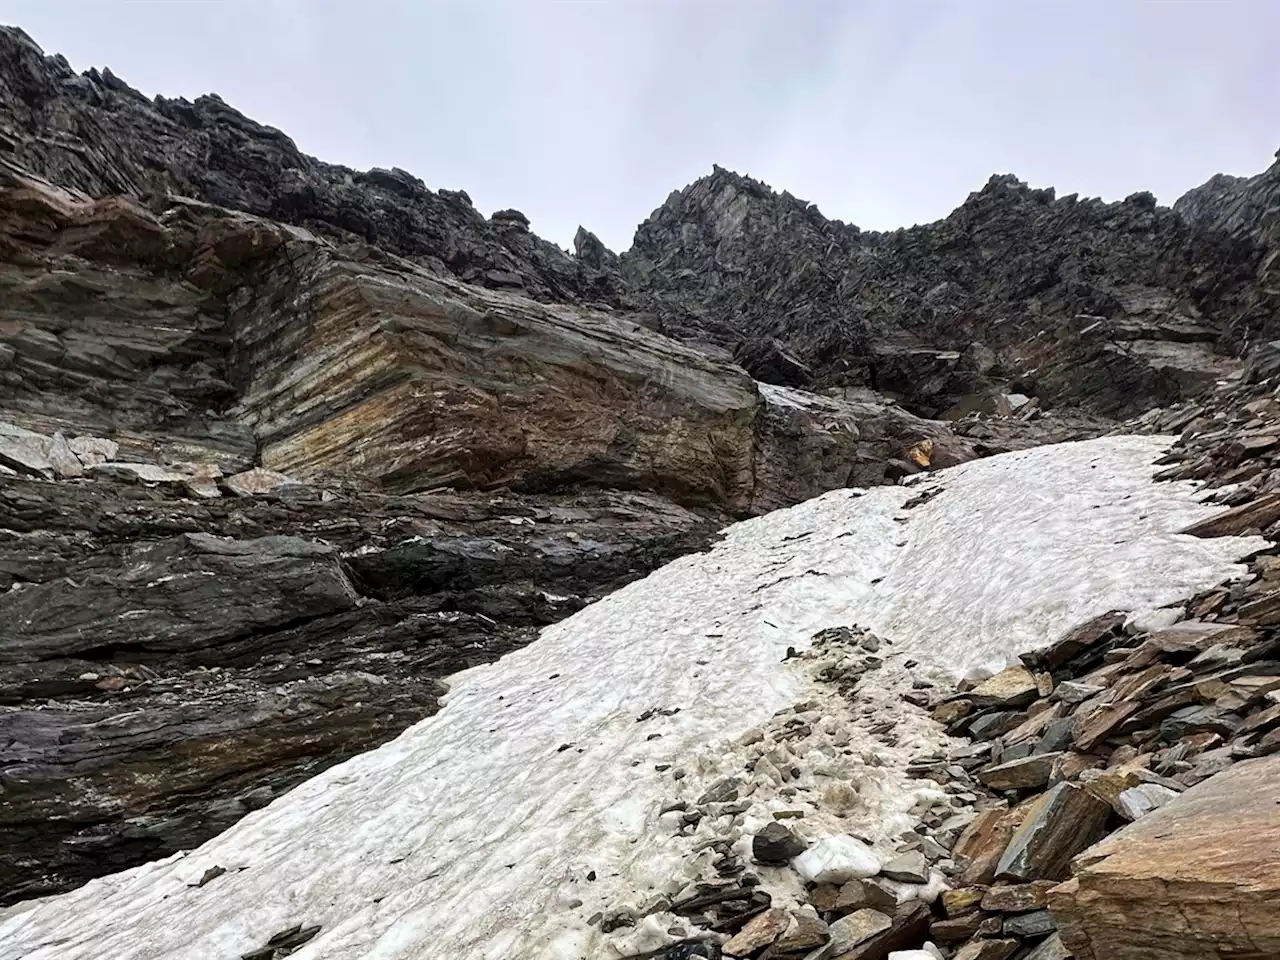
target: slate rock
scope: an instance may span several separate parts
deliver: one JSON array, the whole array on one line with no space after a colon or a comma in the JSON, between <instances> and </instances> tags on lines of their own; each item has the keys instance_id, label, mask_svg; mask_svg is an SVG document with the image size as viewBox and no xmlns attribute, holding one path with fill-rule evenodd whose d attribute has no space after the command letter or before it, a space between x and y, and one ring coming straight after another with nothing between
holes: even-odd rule
<instances>
[{"instance_id":1,"label":"slate rock","mask_svg":"<svg viewBox=\"0 0 1280 960\"><path fill-rule=\"evenodd\" d=\"M832 923L829 928L829 954L834 957L842 956L877 935L893 928L893 916L865 907Z\"/></svg>"},{"instance_id":2,"label":"slate rock","mask_svg":"<svg viewBox=\"0 0 1280 960\"><path fill-rule=\"evenodd\" d=\"M1170 960L1197 960L1219 956L1280 957L1280 854L1280 756L1241 762L1194 787L1098 844L1076 861L1073 878L1050 891L1049 908L1058 924L1063 944L1079 960L1144 960L1155 955Z\"/></svg>"},{"instance_id":3,"label":"slate rock","mask_svg":"<svg viewBox=\"0 0 1280 960\"><path fill-rule=\"evenodd\" d=\"M1026 939L1041 937L1053 932L1056 928L1054 920L1048 910L1040 910L1032 912L1019 914L1006 917L1003 924L1003 933L1008 936Z\"/></svg>"},{"instance_id":4,"label":"slate rock","mask_svg":"<svg viewBox=\"0 0 1280 960\"><path fill-rule=\"evenodd\" d=\"M821 919L808 913L798 912L792 914L792 922L785 933L773 945L774 954L806 953L824 945L830 940L829 926Z\"/></svg>"},{"instance_id":5,"label":"slate rock","mask_svg":"<svg viewBox=\"0 0 1280 960\"><path fill-rule=\"evenodd\" d=\"M964 945L954 954L952 960L1007 960L1016 952L1020 945L1020 941L1013 939L978 940Z\"/></svg>"},{"instance_id":6,"label":"slate rock","mask_svg":"<svg viewBox=\"0 0 1280 960\"><path fill-rule=\"evenodd\" d=\"M985 768L978 773L979 781L994 790L1032 789L1043 786L1048 783L1056 761L1061 757L1061 753L1040 753Z\"/></svg>"},{"instance_id":7,"label":"slate rock","mask_svg":"<svg viewBox=\"0 0 1280 960\"><path fill-rule=\"evenodd\" d=\"M791 920L790 916L785 910L778 908L770 908L752 917L742 929L724 944L723 951L731 955L745 956L772 944L783 934Z\"/></svg>"},{"instance_id":8,"label":"slate rock","mask_svg":"<svg viewBox=\"0 0 1280 960\"><path fill-rule=\"evenodd\" d=\"M978 708L997 707L1004 709L1011 709L1025 706L1033 702L1039 695L1036 677L1027 669L1017 666L1008 668L980 683L965 696Z\"/></svg>"},{"instance_id":9,"label":"slate rock","mask_svg":"<svg viewBox=\"0 0 1280 960\"><path fill-rule=\"evenodd\" d=\"M768 824L752 838L752 853L756 860L765 863L782 863L792 859L805 851L808 845L781 823L775 821Z\"/></svg>"},{"instance_id":10,"label":"slate rock","mask_svg":"<svg viewBox=\"0 0 1280 960\"><path fill-rule=\"evenodd\" d=\"M906 883L923 884L928 882L930 873L929 864L924 854L918 850L901 854L884 863L881 871L883 875L889 879Z\"/></svg>"},{"instance_id":11,"label":"slate rock","mask_svg":"<svg viewBox=\"0 0 1280 960\"><path fill-rule=\"evenodd\" d=\"M1102 836L1112 808L1076 784L1062 783L1051 788L1027 810L1025 818L1011 838L996 867L996 879L1020 883L1042 880L1058 880L1067 878L1071 859Z\"/></svg>"}]
</instances>

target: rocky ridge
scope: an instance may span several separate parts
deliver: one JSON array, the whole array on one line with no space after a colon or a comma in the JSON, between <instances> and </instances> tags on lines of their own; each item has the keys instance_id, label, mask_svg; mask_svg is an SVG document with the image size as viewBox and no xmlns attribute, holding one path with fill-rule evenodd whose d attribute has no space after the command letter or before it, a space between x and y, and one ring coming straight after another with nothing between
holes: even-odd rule
<instances>
[{"instance_id":1,"label":"rocky ridge","mask_svg":"<svg viewBox=\"0 0 1280 960\"><path fill-rule=\"evenodd\" d=\"M1102 414L1126 416L1194 394L1232 369L1229 358L1247 339L1250 320L1269 318L1254 286L1262 253L1250 239L1196 228L1145 193L1111 204L1031 188L1011 176L996 176L943 221L884 235L824 218L814 205L718 167L714 173L670 197L637 231L635 246L622 257L622 274L651 302L667 333L736 348L735 356L758 377L800 385L861 384L904 397L914 408L938 414L962 398L1003 382L1057 405L1083 406Z\"/></svg>"},{"instance_id":2,"label":"rocky ridge","mask_svg":"<svg viewBox=\"0 0 1280 960\"><path fill-rule=\"evenodd\" d=\"M575 257L537 238L518 210L482 216L462 191L433 191L403 170L356 172L305 157L284 134L251 121L214 96L188 101L145 98L109 71L77 73L14 29L0 28L0 544L1 824L15 840L0 857L0 897L7 902L51 892L200 842L317 771L386 740L436 708L443 677L527 643L545 625L712 538L725 519L780 508L834 487L883 483L992 452L1106 432L1112 416L1195 395L1236 368L1232 355L1269 317L1257 230L1198 229L1140 196L1119 205L1072 201L998 177L945 222L885 236L824 220L814 207L722 170L668 200L621 259L580 230ZM284 931L265 957L294 949L304 931ZM948 411L955 424L920 418Z\"/></svg>"},{"instance_id":3,"label":"rocky ridge","mask_svg":"<svg viewBox=\"0 0 1280 960\"><path fill-rule=\"evenodd\" d=\"M556 303L590 304L625 314L639 324L738 361L758 379L794 388L869 387L900 396L911 410L934 417L967 398L1011 385L1054 406L1080 406L1107 416L1129 416L1194 395L1234 368L1232 361L1270 327L1276 306L1265 282L1269 241L1253 226L1269 208L1261 198L1242 213L1213 217L1199 211L1225 209L1241 187L1200 189L1168 211L1142 193L1114 205L1031 188L1010 176L996 176L945 220L881 235L826 218L812 204L721 168L670 197L637 231L633 248L619 258L586 229L579 229L573 255L535 237L522 213L504 209L485 219L462 191L433 191L402 169L356 172L305 156L284 133L249 120L213 95L186 101L146 98L108 70L76 74L62 57L46 57L21 30L1 30L0 133L8 156L31 172L93 197L179 195L297 226L336 243L359 241L411 261L430 274Z\"/></svg>"}]
</instances>

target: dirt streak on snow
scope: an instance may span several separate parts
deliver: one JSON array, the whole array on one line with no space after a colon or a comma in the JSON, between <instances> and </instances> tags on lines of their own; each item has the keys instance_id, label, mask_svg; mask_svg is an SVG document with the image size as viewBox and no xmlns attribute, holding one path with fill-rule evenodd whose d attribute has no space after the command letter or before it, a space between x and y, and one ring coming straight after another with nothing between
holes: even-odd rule
<instances>
[{"instance_id":1,"label":"dirt streak on snow","mask_svg":"<svg viewBox=\"0 0 1280 960\"><path fill-rule=\"evenodd\" d=\"M1152 483L1150 466L1168 441L1130 437L1048 447L964 465L909 487L837 492L730 528L725 541L706 554L686 557L546 630L536 644L454 678L446 707L387 745L328 770L193 852L92 882L77 891L11 912L0 924L0 960L142 960L237 957L293 923L322 924L321 933L294 956L299 960L583 958L609 955L610 943L641 949L652 928L605 937L586 918L628 906L640 911L677 892L706 866L690 853L695 842L658 823L661 804L675 795L695 796L717 777L743 768L742 735L796 702L818 694L856 746L877 751L875 769L856 754L814 766L809 829L857 829L880 843L903 829L930 786L904 777L907 758L941 736L922 719L898 749L878 748L852 705L840 705L782 656L823 627L858 623L950 671L994 664L1108 608L1145 611L1242 572L1233 562L1259 542L1186 538L1175 531L1217 510L1195 502L1193 486ZM846 780L860 791L851 810L823 809L822 790ZM904 503L935 485L944 492L906 511ZM194 885L215 864L229 871L201 887ZM878 719L897 701L881 697ZM680 711L636 719L654 708Z\"/></svg>"}]
</instances>

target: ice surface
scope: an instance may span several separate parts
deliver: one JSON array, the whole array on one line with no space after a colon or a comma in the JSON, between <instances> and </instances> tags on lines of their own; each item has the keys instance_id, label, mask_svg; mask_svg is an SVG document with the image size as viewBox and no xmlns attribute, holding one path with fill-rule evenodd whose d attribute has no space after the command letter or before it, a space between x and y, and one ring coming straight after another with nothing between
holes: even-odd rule
<instances>
[{"instance_id":1,"label":"ice surface","mask_svg":"<svg viewBox=\"0 0 1280 960\"><path fill-rule=\"evenodd\" d=\"M1195 539L1174 532L1218 510L1199 503L1190 484L1153 484L1150 465L1168 441L1129 437L1047 447L968 464L906 487L834 492L797 507L733 526L713 551L682 559L547 629L537 642L490 665L455 676L445 708L389 743L312 779L197 850L90 883L77 891L11 912L0 924L0 960L177 960L238 957L294 923L323 925L296 960L510 960L571 960L626 955L660 946L671 918L660 915L608 936L588 918L624 908L642 916L694 879L708 860L658 816L666 799L697 795L718 778L736 772L776 712L808 698L827 698L812 720L824 736L870 747L866 718L783 656L823 627L858 622L894 642L892 647L954 671L998 663L1102 611L1126 608L1139 616L1242 571L1233 562L1261 541ZM879 844L910 824L911 812L939 799L902 771L912 750L942 736L925 717L906 722L900 750L880 750L871 763L810 751L808 832L855 833ZM859 708L881 716L901 703L889 684L907 677L889 663ZM756 829L781 801L763 789L737 831ZM907 510L903 504L936 486L941 494ZM228 872L196 886L215 864Z\"/></svg>"},{"instance_id":2,"label":"ice surface","mask_svg":"<svg viewBox=\"0 0 1280 960\"><path fill-rule=\"evenodd\" d=\"M817 841L791 863L803 879L809 882L822 883L843 883L853 879L860 879L875 876L881 870L881 862L872 849L853 837L842 834L834 834Z\"/></svg>"}]
</instances>

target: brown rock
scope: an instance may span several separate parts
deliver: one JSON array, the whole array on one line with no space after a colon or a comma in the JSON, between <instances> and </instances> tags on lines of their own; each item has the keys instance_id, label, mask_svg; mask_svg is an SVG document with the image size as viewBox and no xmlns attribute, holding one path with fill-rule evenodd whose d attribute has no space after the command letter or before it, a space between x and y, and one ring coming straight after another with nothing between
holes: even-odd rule
<instances>
[{"instance_id":1,"label":"brown rock","mask_svg":"<svg viewBox=\"0 0 1280 960\"><path fill-rule=\"evenodd\" d=\"M1047 672L1042 672L1035 674L1037 684L1038 694L1041 697L1049 697L1053 692L1055 686L1053 678L1051 674Z\"/></svg>"},{"instance_id":2,"label":"brown rock","mask_svg":"<svg viewBox=\"0 0 1280 960\"><path fill-rule=\"evenodd\" d=\"M850 950L830 957L830 960L886 960L891 951L913 948L927 938L931 916L928 906L917 900L902 904L893 913L891 926Z\"/></svg>"},{"instance_id":3,"label":"brown rock","mask_svg":"<svg viewBox=\"0 0 1280 960\"><path fill-rule=\"evenodd\" d=\"M965 699L956 699L940 705L932 711L932 718L942 725L949 725L967 716L973 709L972 701Z\"/></svg>"},{"instance_id":4,"label":"brown rock","mask_svg":"<svg viewBox=\"0 0 1280 960\"><path fill-rule=\"evenodd\" d=\"M809 893L808 897L810 904L821 913L826 913L835 909L841 893L841 888L834 884L817 884Z\"/></svg>"},{"instance_id":5,"label":"brown rock","mask_svg":"<svg viewBox=\"0 0 1280 960\"><path fill-rule=\"evenodd\" d=\"M793 913L792 923L784 934L774 942L773 949L774 954L784 954L810 951L827 943L830 938L828 925L820 919L807 913Z\"/></svg>"},{"instance_id":6,"label":"brown rock","mask_svg":"<svg viewBox=\"0 0 1280 960\"><path fill-rule=\"evenodd\" d=\"M1280 591L1275 591L1241 606L1238 613L1242 622L1259 626L1273 626L1280 622Z\"/></svg>"},{"instance_id":7,"label":"brown rock","mask_svg":"<svg viewBox=\"0 0 1280 960\"><path fill-rule=\"evenodd\" d=\"M1050 892L1049 903L1065 944L1078 960L1186 960L1225 957L1280 957L1280 757L1240 762L1102 842L1075 863L1075 878Z\"/></svg>"},{"instance_id":8,"label":"brown rock","mask_svg":"<svg viewBox=\"0 0 1280 960\"><path fill-rule=\"evenodd\" d=\"M1068 631L1047 648L1022 655L1023 661L1031 666L1046 668L1052 670L1060 668L1081 654L1114 636L1123 625L1127 616L1124 612L1112 611L1101 615Z\"/></svg>"},{"instance_id":9,"label":"brown rock","mask_svg":"<svg viewBox=\"0 0 1280 960\"><path fill-rule=\"evenodd\" d=\"M1052 788L1036 800L1026 814L1026 818L1010 840L996 868L996 879L1025 883L1030 881L1063 879L1067 876L1071 858L1101 837L1111 811L1110 807L1075 784L1063 783Z\"/></svg>"},{"instance_id":10,"label":"brown rock","mask_svg":"<svg viewBox=\"0 0 1280 960\"><path fill-rule=\"evenodd\" d=\"M839 888L833 907L835 911L844 914L864 908L870 908L891 914L897 905L897 895L880 881L874 878L848 881Z\"/></svg>"},{"instance_id":11,"label":"brown rock","mask_svg":"<svg viewBox=\"0 0 1280 960\"><path fill-rule=\"evenodd\" d=\"M1280 493L1273 493L1213 516L1188 527L1180 532L1191 535L1208 538L1240 535L1252 529L1263 530L1280 519Z\"/></svg>"},{"instance_id":12,"label":"brown rock","mask_svg":"<svg viewBox=\"0 0 1280 960\"><path fill-rule=\"evenodd\" d=\"M1163 653L1199 653L1218 643L1239 643L1252 644L1258 637L1257 631L1245 626L1188 620L1153 632L1144 640L1144 646L1149 646Z\"/></svg>"},{"instance_id":13,"label":"brown rock","mask_svg":"<svg viewBox=\"0 0 1280 960\"><path fill-rule=\"evenodd\" d=\"M830 943L829 952L836 956L843 956L858 946L893 927L893 916L872 909L864 908L836 921L829 927ZM729 953L736 952L731 943L724 946Z\"/></svg>"},{"instance_id":14,"label":"brown rock","mask_svg":"<svg viewBox=\"0 0 1280 960\"><path fill-rule=\"evenodd\" d=\"M982 783L995 790L1030 789L1041 787L1048 783L1056 761L1061 757L1061 753L1043 753L1030 756L981 770L977 776Z\"/></svg>"},{"instance_id":15,"label":"brown rock","mask_svg":"<svg viewBox=\"0 0 1280 960\"><path fill-rule=\"evenodd\" d=\"M1006 960L1020 947L1020 941L1012 939L1003 939L999 940L982 940L969 943L960 948L954 956L952 960Z\"/></svg>"},{"instance_id":16,"label":"brown rock","mask_svg":"<svg viewBox=\"0 0 1280 960\"><path fill-rule=\"evenodd\" d=\"M1047 895L1049 890L1056 885L1056 881L1048 880L1014 885L1002 884L991 887L981 899L981 909L991 912L1016 913L1042 909L1047 905Z\"/></svg>"},{"instance_id":17,"label":"brown rock","mask_svg":"<svg viewBox=\"0 0 1280 960\"><path fill-rule=\"evenodd\" d=\"M1088 771L1080 777L1080 785L1093 796L1111 806L1116 812L1120 812L1120 795L1126 790L1137 785L1141 782L1132 768L1126 765L1101 771Z\"/></svg>"},{"instance_id":18,"label":"brown rock","mask_svg":"<svg viewBox=\"0 0 1280 960\"><path fill-rule=\"evenodd\" d=\"M989 707L1012 708L1023 707L1033 702L1038 696L1038 686L1035 676L1028 670L1022 667L1009 667L979 684L968 693L968 697L976 707L982 708Z\"/></svg>"},{"instance_id":19,"label":"brown rock","mask_svg":"<svg viewBox=\"0 0 1280 960\"><path fill-rule=\"evenodd\" d=\"M930 935L932 939L942 942L955 942L969 939L977 933L984 919L984 915L979 910L973 910L968 913L957 917L936 921L930 925Z\"/></svg>"},{"instance_id":20,"label":"brown rock","mask_svg":"<svg viewBox=\"0 0 1280 960\"><path fill-rule=\"evenodd\" d=\"M1127 700L1101 709L1083 721L1077 729L1075 744L1080 751L1088 752L1112 735L1123 723L1143 708L1141 702L1136 700Z\"/></svg>"},{"instance_id":21,"label":"brown rock","mask_svg":"<svg viewBox=\"0 0 1280 960\"><path fill-rule=\"evenodd\" d=\"M965 830L953 851L954 856L968 860L969 864L958 879L965 885L988 884L994 879L997 865L1009 842L1031 808L1029 802L1009 810L998 808L984 811L976 821Z\"/></svg>"},{"instance_id":22,"label":"brown rock","mask_svg":"<svg viewBox=\"0 0 1280 960\"><path fill-rule=\"evenodd\" d=\"M791 920L787 911L777 908L770 908L752 918L737 934L724 944L724 950L731 954L745 956L755 951L772 944L783 934Z\"/></svg>"},{"instance_id":23,"label":"brown rock","mask_svg":"<svg viewBox=\"0 0 1280 960\"><path fill-rule=\"evenodd\" d=\"M949 918L965 913L978 906L982 901L988 888L981 886L974 886L944 891L941 898L944 910Z\"/></svg>"}]
</instances>

